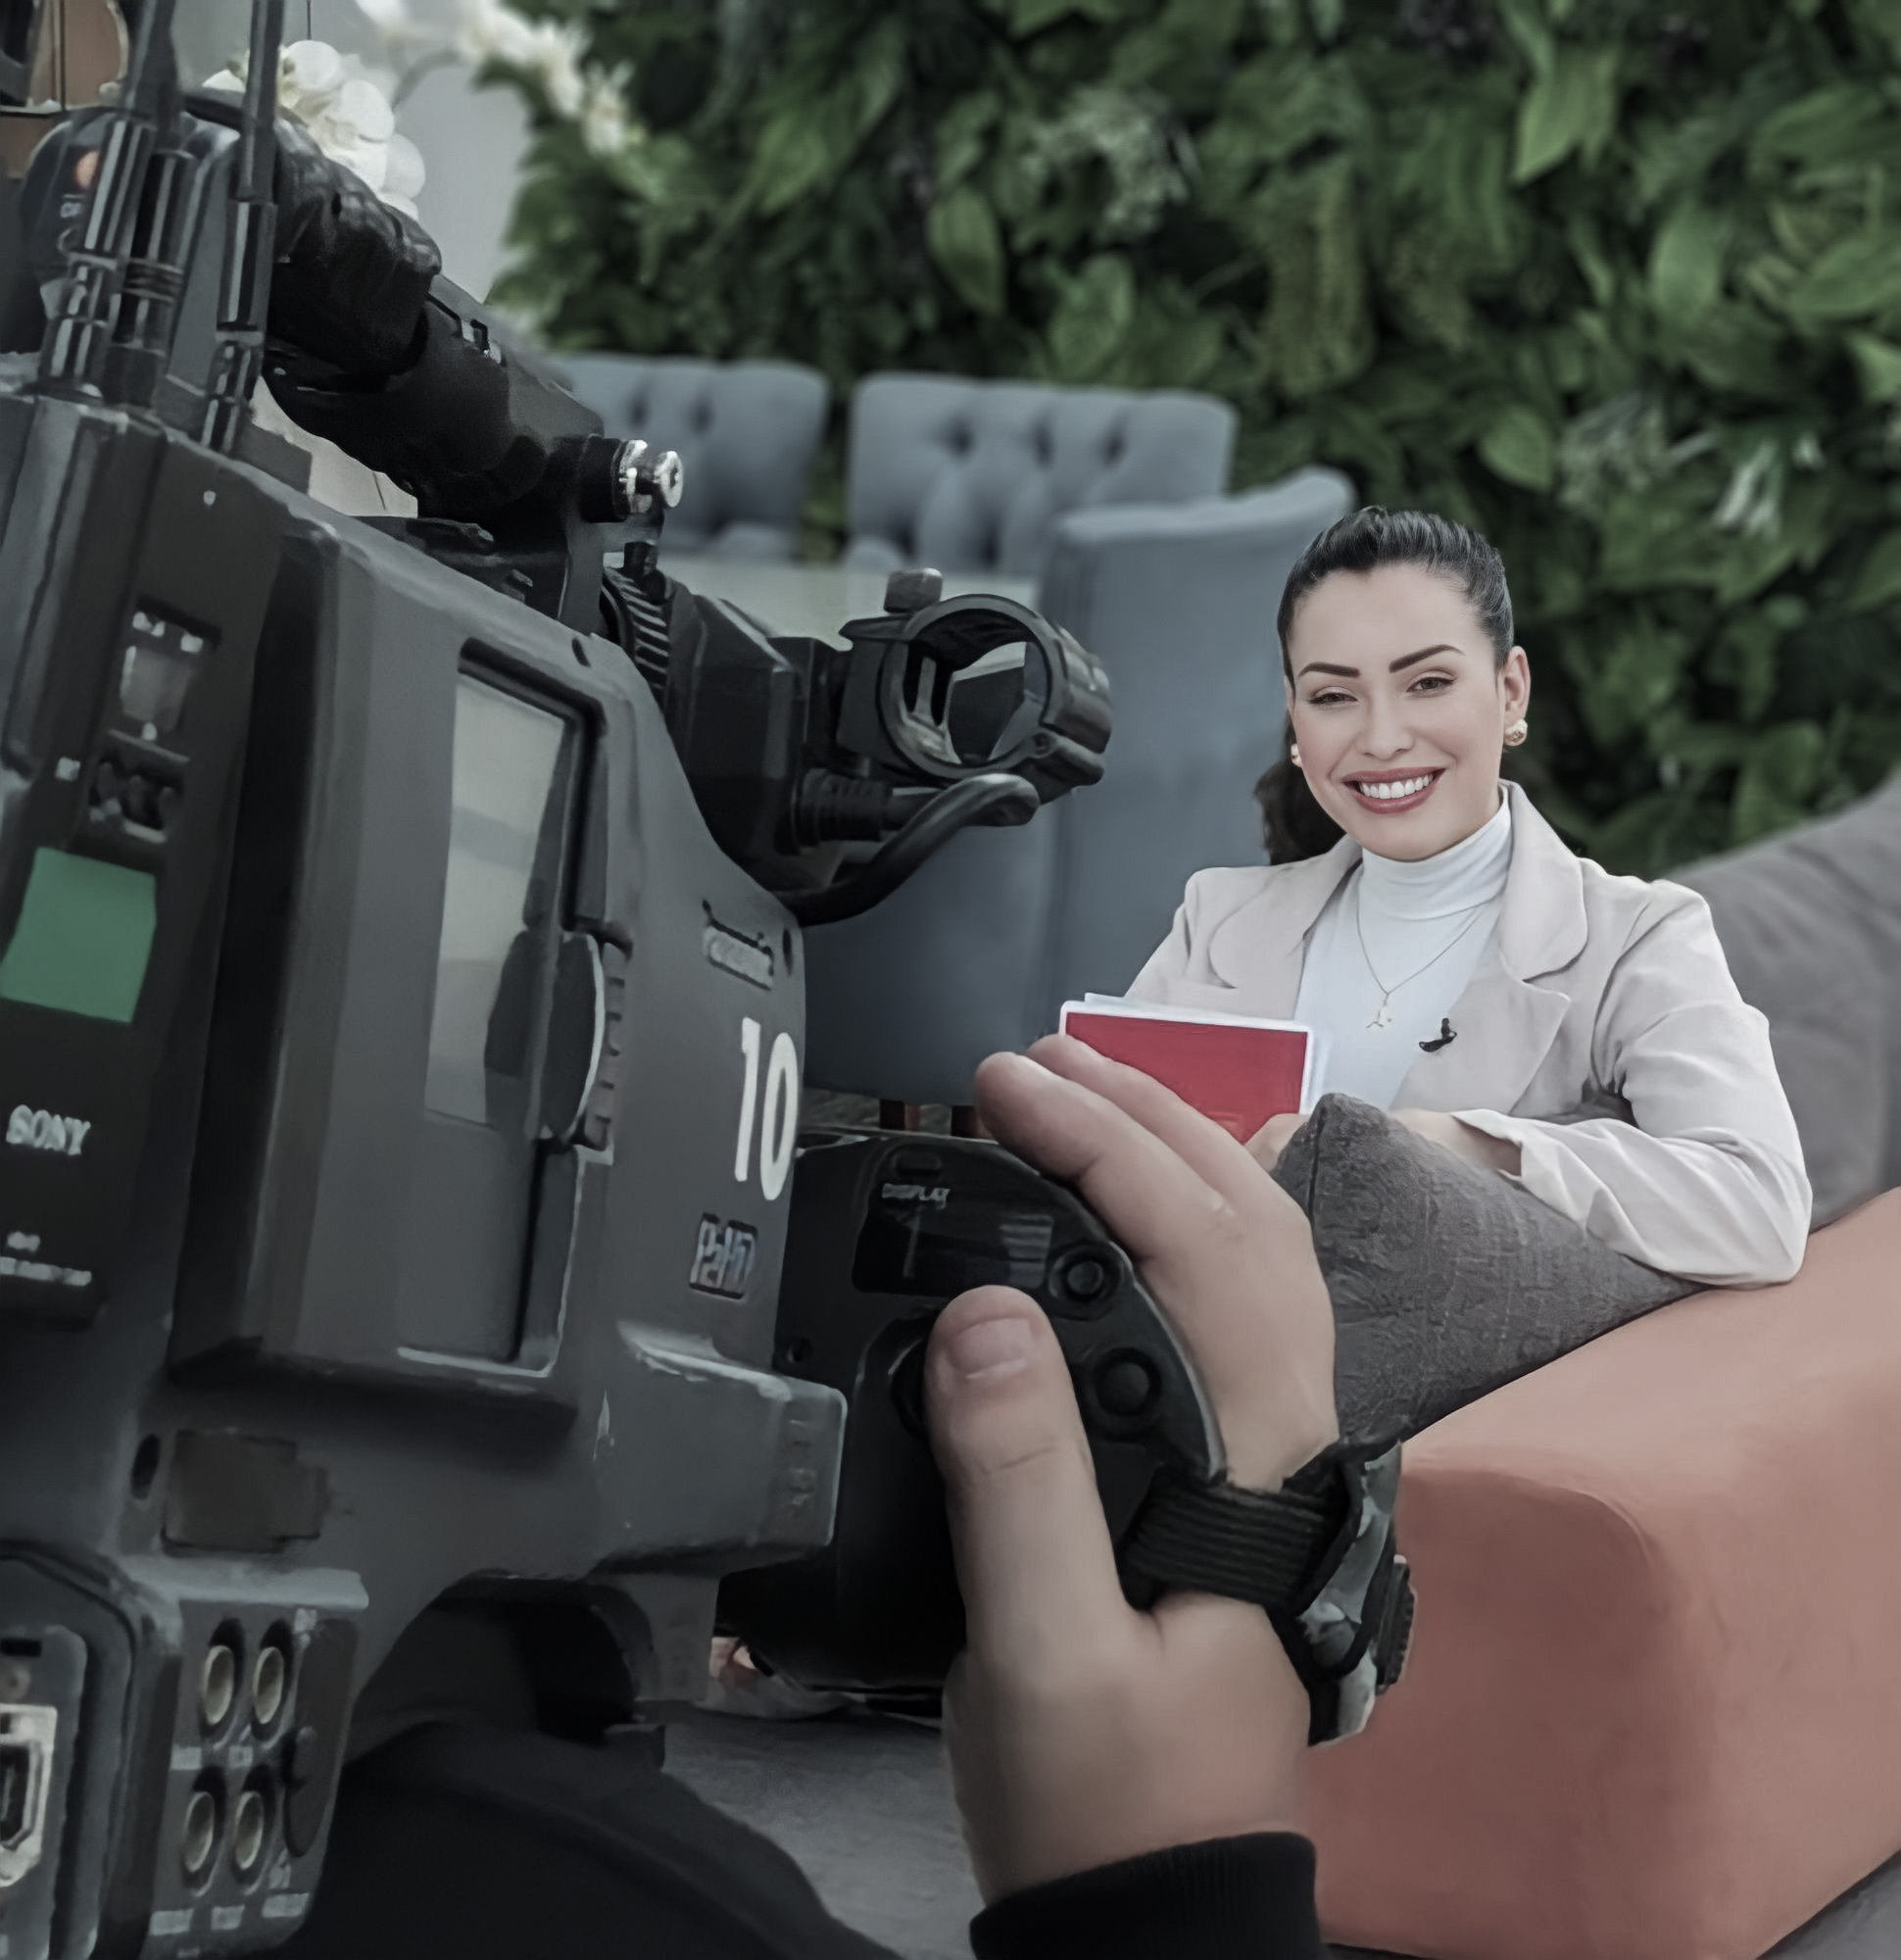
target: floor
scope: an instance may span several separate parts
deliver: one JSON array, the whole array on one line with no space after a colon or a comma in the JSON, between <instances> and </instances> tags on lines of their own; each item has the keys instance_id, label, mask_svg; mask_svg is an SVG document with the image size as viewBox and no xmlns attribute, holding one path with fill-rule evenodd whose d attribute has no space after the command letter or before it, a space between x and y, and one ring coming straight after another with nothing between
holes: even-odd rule
<instances>
[{"instance_id":1,"label":"floor","mask_svg":"<svg viewBox=\"0 0 1901 1960\"><path fill-rule=\"evenodd\" d=\"M775 1724L701 1714L669 1733L668 1766L711 1802L775 1838L804 1867L823 1898L840 1917L908 1960L970 1960L964 1927L977 1906L934 1733L916 1725L870 1717ZM1764 1960L1893 1960L1901 1951L1901 1860L1897 1860L1775 1948ZM1353 1950L1336 1949L1335 1960L1385 1960Z\"/></svg>"}]
</instances>

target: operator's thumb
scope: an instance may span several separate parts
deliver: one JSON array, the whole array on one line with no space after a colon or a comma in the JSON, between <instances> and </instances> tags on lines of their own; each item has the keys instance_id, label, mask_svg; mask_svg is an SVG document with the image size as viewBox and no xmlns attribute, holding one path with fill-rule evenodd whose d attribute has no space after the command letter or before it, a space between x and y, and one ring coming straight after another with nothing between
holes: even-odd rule
<instances>
[{"instance_id":1,"label":"operator's thumb","mask_svg":"<svg viewBox=\"0 0 1901 1960\"><path fill-rule=\"evenodd\" d=\"M926 1374L927 1408L934 1449L945 1480L970 1651L986 1665L1010 1672L1061 1665L1082 1628L1103 1625L1103 1614L1125 1610L1087 1442L1064 1357L1047 1317L1025 1294L990 1286L959 1297L942 1311L931 1338Z\"/></svg>"}]
</instances>

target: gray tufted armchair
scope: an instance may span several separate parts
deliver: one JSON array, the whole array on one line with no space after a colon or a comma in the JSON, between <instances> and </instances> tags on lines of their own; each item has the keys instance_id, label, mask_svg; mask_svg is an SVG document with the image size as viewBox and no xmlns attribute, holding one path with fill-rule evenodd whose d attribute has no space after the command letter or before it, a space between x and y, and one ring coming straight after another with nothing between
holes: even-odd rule
<instances>
[{"instance_id":1,"label":"gray tufted armchair","mask_svg":"<svg viewBox=\"0 0 1901 1960\"><path fill-rule=\"evenodd\" d=\"M821 374L796 365L773 362L716 364L682 358L648 359L611 353L559 356L578 398L600 415L609 435L645 437L656 449L677 449L686 465L682 504L666 517L665 540L669 553L760 561L793 559L812 461L826 421L830 390Z\"/></svg>"},{"instance_id":2,"label":"gray tufted armchair","mask_svg":"<svg viewBox=\"0 0 1901 1960\"><path fill-rule=\"evenodd\" d=\"M1233 408L1212 398L1178 392L1136 393L891 372L861 381L853 398L848 457L848 564L877 571L927 564L951 574L983 571L1029 578L1040 573L1055 520L1073 510L1101 506L1173 504L1217 494L1226 489L1237 418Z\"/></svg>"}]
</instances>

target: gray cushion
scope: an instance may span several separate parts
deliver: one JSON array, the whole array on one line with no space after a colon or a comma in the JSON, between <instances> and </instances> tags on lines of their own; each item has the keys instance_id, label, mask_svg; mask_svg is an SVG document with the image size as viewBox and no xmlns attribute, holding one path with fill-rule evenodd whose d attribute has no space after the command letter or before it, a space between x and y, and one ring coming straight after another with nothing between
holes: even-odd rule
<instances>
[{"instance_id":1,"label":"gray cushion","mask_svg":"<svg viewBox=\"0 0 1901 1960\"><path fill-rule=\"evenodd\" d=\"M1102 505L1176 503L1225 490L1237 418L1229 404L1178 391L1144 394L893 372L865 379L853 395L848 461L848 564L877 570L924 564L951 573L987 570L1032 577L1040 568L1053 521L1067 511Z\"/></svg>"},{"instance_id":2,"label":"gray cushion","mask_svg":"<svg viewBox=\"0 0 1901 1960\"><path fill-rule=\"evenodd\" d=\"M1305 1210L1337 1318L1337 1389L1343 1436L1361 1443L1416 1433L1444 1415L1611 1329L1693 1291L1691 1284L1644 1267L1604 1247L1527 1192L1413 1134L1387 1112L1351 1098L1329 1094L1285 1150L1275 1177Z\"/></svg>"},{"instance_id":3,"label":"gray cushion","mask_svg":"<svg viewBox=\"0 0 1901 1960\"><path fill-rule=\"evenodd\" d=\"M1847 809L1673 876L1704 893L1740 992L1769 1018L1780 1074L1795 1113L1816 1194L1815 1222L1825 1222L1866 1198L1901 1183L1901 780L1900 776Z\"/></svg>"},{"instance_id":4,"label":"gray cushion","mask_svg":"<svg viewBox=\"0 0 1901 1960\"><path fill-rule=\"evenodd\" d=\"M608 434L644 438L658 450L675 449L685 464L685 488L680 506L666 516L664 536L670 552L782 561L794 558L812 461L827 418L830 392L823 377L811 369L778 361L718 364L681 358L645 359L623 354L569 354L559 357L577 397L600 416Z\"/></svg>"}]
</instances>

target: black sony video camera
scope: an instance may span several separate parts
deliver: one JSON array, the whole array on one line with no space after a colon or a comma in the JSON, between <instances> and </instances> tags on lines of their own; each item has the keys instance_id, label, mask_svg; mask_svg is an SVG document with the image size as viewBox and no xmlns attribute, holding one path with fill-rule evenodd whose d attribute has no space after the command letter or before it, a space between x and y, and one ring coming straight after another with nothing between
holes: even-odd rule
<instances>
[{"instance_id":1,"label":"black sony video camera","mask_svg":"<svg viewBox=\"0 0 1901 1960\"><path fill-rule=\"evenodd\" d=\"M982 1141L801 1128L802 928L873 905L966 822L1014 821L1099 775L1110 721L1102 672L1074 640L1023 607L895 580L891 610L827 641L788 638L665 577L655 550L680 464L611 439L496 318L440 279L431 244L273 114L283 0L258 0L244 97L181 89L167 0L143 0L122 86L50 128L20 187L0 184L0 1950L12 1960L263 1949L299 1925L317 1881L355 1698L408 1625L439 1601L473 1600L516 1626L549 1728L583 1737L700 1697L716 1618L801 1681L888 1690L939 1683L961 1633L940 1493L921 1429L921 1342L946 1298L988 1279L1023 1286L1048 1308L1072 1363L1118 1541L1164 1466L1203 1482L1221 1473L1220 1439L1194 1371L1121 1251L1076 1198ZM414 518L347 519L303 494L305 460L250 420L261 374L286 413L414 492ZM21 99L37 6L0 5L0 88ZM634 521L635 541L604 567L605 524Z\"/></svg>"}]
</instances>

